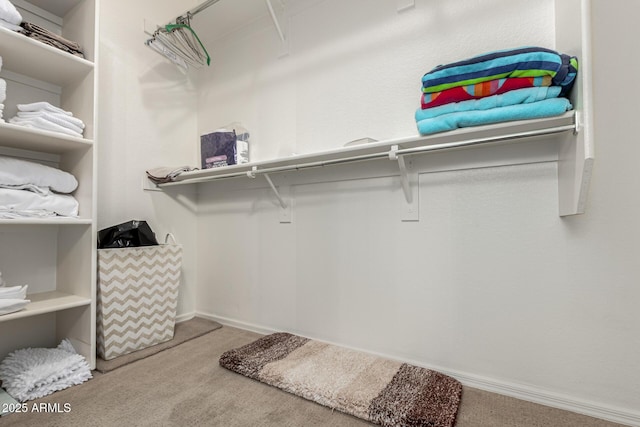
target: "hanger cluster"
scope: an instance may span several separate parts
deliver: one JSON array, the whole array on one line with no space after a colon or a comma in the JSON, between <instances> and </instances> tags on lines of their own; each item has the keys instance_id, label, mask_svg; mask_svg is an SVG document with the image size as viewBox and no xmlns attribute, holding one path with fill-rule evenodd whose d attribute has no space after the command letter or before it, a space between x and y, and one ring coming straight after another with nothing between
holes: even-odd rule
<instances>
[{"instance_id":1,"label":"hanger cluster","mask_svg":"<svg viewBox=\"0 0 640 427\"><path fill-rule=\"evenodd\" d=\"M210 57L204 46L190 25L191 13L185 15L178 18L175 24L169 24L159 28L153 33L152 38L148 39L145 44L167 58L176 65L181 70L186 73L190 67L200 68L205 65L210 66Z\"/></svg>"}]
</instances>

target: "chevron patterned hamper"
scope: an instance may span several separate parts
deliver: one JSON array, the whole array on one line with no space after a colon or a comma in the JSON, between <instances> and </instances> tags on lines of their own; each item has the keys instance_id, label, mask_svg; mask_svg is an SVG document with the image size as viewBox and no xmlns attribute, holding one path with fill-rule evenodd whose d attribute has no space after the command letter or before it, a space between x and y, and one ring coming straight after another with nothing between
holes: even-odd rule
<instances>
[{"instance_id":1,"label":"chevron patterned hamper","mask_svg":"<svg viewBox=\"0 0 640 427\"><path fill-rule=\"evenodd\" d=\"M182 246L174 244L162 245L98 250L97 334L97 353L102 359L107 360L173 339L182 259Z\"/></svg>"}]
</instances>

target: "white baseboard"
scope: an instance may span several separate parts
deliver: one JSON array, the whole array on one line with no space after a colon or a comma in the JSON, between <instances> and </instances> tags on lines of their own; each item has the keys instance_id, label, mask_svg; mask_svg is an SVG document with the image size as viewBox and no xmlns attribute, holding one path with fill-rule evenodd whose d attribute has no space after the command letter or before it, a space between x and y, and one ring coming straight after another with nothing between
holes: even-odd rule
<instances>
[{"instance_id":1,"label":"white baseboard","mask_svg":"<svg viewBox=\"0 0 640 427\"><path fill-rule=\"evenodd\" d=\"M539 404L630 426L640 427L640 412L627 409L614 407L580 399L531 386L492 379L463 372L449 370L438 366L430 366L423 363L404 359L362 349L329 342L333 344L382 357L396 360L413 365L435 370L455 378L460 381L463 385ZM288 332L246 322L196 311L195 316L216 321L224 325L262 334L270 334L276 332ZM318 340L313 337L307 336L307 338Z\"/></svg>"},{"instance_id":2,"label":"white baseboard","mask_svg":"<svg viewBox=\"0 0 640 427\"><path fill-rule=\"evenodd\" d=\"M196 312L195 316L210 320L216 321L221 324L224 325L262 334L264 335L282 331L264 327L257 325L236 320L219 316L217 316L201 312Z\"/></svg>"},{"instance_id":3,"label":"white baseboard","mask_svg":"<svg viewBox=\"0 0 640 427\"><path fill-rule=\"evenodd\" d=\"M195 316L196 318L196 312L191 312L189 313L184 313L176 316L176 318L175 322L178 323L179 323L193 319Z\"/></svg>"}]
</instances>

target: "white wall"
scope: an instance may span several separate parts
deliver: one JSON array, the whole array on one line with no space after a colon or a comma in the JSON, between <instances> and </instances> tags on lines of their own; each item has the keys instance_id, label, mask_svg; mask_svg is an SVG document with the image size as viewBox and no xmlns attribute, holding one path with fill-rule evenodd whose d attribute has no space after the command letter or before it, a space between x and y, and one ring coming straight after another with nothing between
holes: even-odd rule
<instances>
[{"instance_id":1,"label":"white wall","mask_svg":"<svg viewBox=\"0 0 640 427\"><path fill-rule=\"evenodd\" d=\"M621 9L609 8L605 0L594 1L594 71L597 157L586 215L561 219L557 214L557 171L555 163L446 172L420 175L421 222L401 223L399 209L401 194L396 177L317 184L294 184L294 223L280 225L275 200L266 188L243 189L234 182L207 184L199 198L198 287L197 310L212 316L264 330L286 330L443 369L474 384L586 412L624 414L640 424L637 397L640 392L640 372L636 361L640 346L637 302L640 298L638 252L640 203L636 196L640 174L633 163L639 152L631 125L635 89L621 85L618 75L640 69L629 32L635 27L629 8L640 8L630 0ZM419 105L420 76L434 66L486 51L523 45L554 46L554 1L417 1L416 8L397 15L393 1L298 1L289 23L289 56L277 58L282 46L267 18L256 21L233 34L207 41L215 65L202 74L197 123L200 133L236 120L252 130L252 158L258 160L332 148L362 136L384 139L416 134L412 111ZM206 25L198 20L198 27L206 37Z\"/></svg>"},{"instance_id":2,"label":"white wall","mask_svg":"<svg viewBox=\"0 0 640 427\"><path fill-rule=\"evenodd\" d=\"M185 260L182 284L179 294L178 314L193 313L196 281L194 244L196 231L190 196L182 197L177 202L174 194L142 191L142 179L146 169L161 166L178 166L195 164L196 154L192 148L197 144L196 109L197 96L193 80L183 75L164 59L143 44L147 37L143 32L144 19L160 24L167 23L185 10L196 5L195 1L142 1L106 0L100 2L99 113L98 225L99 229L133 219L147 220L159 239L163 239L166 233L171 232L184 247Z\"/></svg>"}]
</instances>

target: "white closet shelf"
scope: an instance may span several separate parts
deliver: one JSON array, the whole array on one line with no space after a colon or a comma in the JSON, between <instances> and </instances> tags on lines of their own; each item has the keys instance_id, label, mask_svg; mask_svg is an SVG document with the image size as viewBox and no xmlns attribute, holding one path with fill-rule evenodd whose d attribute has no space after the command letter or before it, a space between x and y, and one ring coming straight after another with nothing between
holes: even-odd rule
<instances>
[{"instance_id":1,"label":"white closet shelf","mask_svg":"<svg viewBox=\"0 0 640 427\"><path fill-rule=\"evenodd\" d=\"M553 138L557 143L559 215L565 216L583 213L593 164L592 140L584 135L589 128L585 128L580 112L571 111L561 115L548 118L506 122L496 124L466 128L425 136L414 136L334 149L315 153L296 155L290 157L182 173L172 182L155 186L161 189L184 185L195 185L222 179L245 177L254 178L262 174L273 191L281 206L281 222L289 222L291 208L268 175L272 174L326 166L387 158L397 162L402 185L406 200L407 214L403 220L413 221L418 219L418 206L415 200L415 191L416 171L410 171L405 162L405 156L417 155L498 145Z\"/></svg>"},{"instance_id":2,"label":"white closet shelf","mask_svg":"<svg viewBox=\"0 0 640 427\"><path fill-rule=\"evenodd\" d=\"M483 144L494 144L515 142L523 138L546 135L574 130L576 125L575 113L572 111L560 116L542 119L515 121L463 129L426 136L415 136L364 144L308 154L295 155L290 157L194 171L182 173L172 182L158 185L162 188L182 185L203 183L219 179L265 174L293 170L388 157L395 151L398 156L414 154L425 154L430 151L437 151L476 147Z\"/></svg>"},{"instance_id":3,"label":"white closet shelf","mask_svg":"<svg viewBox=\"0 0 640 427\"><path fill-rule=\"evenodd\" d=\"M73 55L13 31L0 27L0 50L3 61L3 69L4 69L63 87L81 80L94 69L94 64L87 60Z\"/></svg>"},{"instance_id":4,"label":"white closet shelf","mask_svg":"<svg viewBox=\"0 0 640 427\"><path fill-rule=\"evenodd\" d=\"M20 225L32 226L33 225L51 225L56 226L60 225L71 226L77 225L78 226L83 226L92 225L92 219L61 217L57 217L55 218L36 218L14 219L0 219L0 226L5 225L15 226Z\"/></svg>"},{"instance_id":5,"label":"white closet shelf","mask_svg":"<svg viewBox=\"0 0 640 427\"><path fill-rule=\"evenodd\" d=\"M30 317L48 313L51 313L72 308L91 305L92 299L56 291L48 292L27 295L27 299L31 301L24 310L0 316L0 322L8 321Z\"/></svg>"},{"instance_id":6,"label":"white closet shelf","mask_svg":"<svg viewBox=\"0 0 640 427\"><path fill-rule=\"evenodd\" d=\"M8 123L0 123L0 145L7 147L23 149L56 154L60 154L80 149L90 148L93 144L93 140L70 136L60 133L33 128L29 128Z\"/></svg>"}]
</instances>

